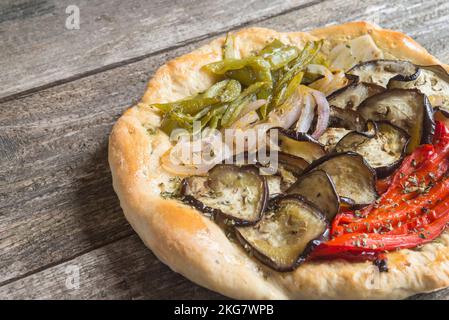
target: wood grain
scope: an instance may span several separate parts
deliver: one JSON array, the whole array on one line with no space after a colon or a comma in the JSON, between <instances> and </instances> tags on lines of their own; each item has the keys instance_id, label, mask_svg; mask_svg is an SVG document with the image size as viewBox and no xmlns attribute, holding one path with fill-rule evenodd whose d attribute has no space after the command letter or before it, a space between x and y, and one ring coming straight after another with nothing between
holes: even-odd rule
<instances>
[{"instance_id":1,"label":"wood grain","mask_svg":"<svg viewBox=\"0 0 449 320\"><path fill-rule=\"evenodd\" d=\"M176 1L154 0L150 1L142 0L123 1L79 0L75 2L71 0L54 1L48 0L24 0L18 1L9 0L0 2L0 43L2 43L2 54L0 60L0 98L57 82L66 81L121 64L125 61L137 59L170 47L181 46L209 35L242 25L254 20L260 20L317 1L311 0L276 0L248 1L228 0L216 1L210 0ZM80 11L80 30L70 30L66 28L66 20L69 16L65 10L70 5L77 5Z\"/></svg>"},{"instance_id":2,"label":"wood grain","mask_svg":"<svg viewBox=\"0 0 449 320\"><path fill-rule=\"evenodd\" d=\"M185 46L151 55L147 58L0 104L0 284L0 298L78 297L83 298L107 298L130 297L136 298L179 297L217 297L210 292L193 285L161 264L140 244L123 218L117 199L112 190L106 152L107 139L111 126L127 106L141 96L147 80L157 67L169 59L187 52L210 40L206 39ZM413 36L443 61L449 61L449 30L445 27L449 21L449 3L442 1L423 3L419 1L365 1L331 0L267 19L257 25L270 27L280 30L301 30L358 19L365 19L387 27L401 30ZM87 266L86 282L78 293L68 292L60 281L64 276L64 266L75 261ZM448 297L449 291L417 296L421 299ZM119 273L127 266L138 266L135 271ZM146 291L139 290L142 279L146 279ZM16 20L14 13L8 13L9 19ZM107 261L108 252L116 257Z\"/></svg>"},{"instance_id":3,"label":"wood grain","mask_svg":"<svg viewBox=\"0 0 449 320\"><path fill-rule=\"evenodd\" d=\"M127 106L143 93L149 75L166 60L192 50L192 45L165 54L161 54L144 61L102 73L5 103L0 105L0 153L1 157L0 176L0 283L72 257L132 233L124 218L112 185L107 158L107 148L108 136L113 124Z\"/></svg>"},{"instance_id":4,"label":"wood grain","mask_svg":"<svg viewBox=\"0 0 449 320\"><path fill-rule=\"evenodd\" d=\"M74 259L34 274L29 277L0 287L0 299L148 299L226 299L223 296L193 284L181 276L162 265L150 251L146 249L138 237L134 235L120 241L119 245L115 244L108 245L90 252ZM71 271L74 266L79 268L79 289L67 287L66 282L73 273Z\"/></svg>"}]
</instances>

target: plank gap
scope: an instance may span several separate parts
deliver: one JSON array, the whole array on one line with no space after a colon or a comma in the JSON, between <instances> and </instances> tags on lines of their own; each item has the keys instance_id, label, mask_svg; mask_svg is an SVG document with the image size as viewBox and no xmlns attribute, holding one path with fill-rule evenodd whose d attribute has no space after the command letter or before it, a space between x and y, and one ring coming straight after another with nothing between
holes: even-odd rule
<instances>
[{"instance_id":1,"label":"plank gap","mask_svg":"<svg viewBox=\"0 0 449 320\"><path fill-rule=\"evenodd\" d=\"M89 253L93 251L115 243L130 237L134 235L134 232L131 232L128 234L104 243L95 247L92 247L86 250L81 251L76 254L54 262L47 264L15 277L11 278L0 283L0 287L7 285L16 281L18 281L31 276L35 274L54 267L58 267L58 266L68 262Z\"/></svg>"}]
</instances>

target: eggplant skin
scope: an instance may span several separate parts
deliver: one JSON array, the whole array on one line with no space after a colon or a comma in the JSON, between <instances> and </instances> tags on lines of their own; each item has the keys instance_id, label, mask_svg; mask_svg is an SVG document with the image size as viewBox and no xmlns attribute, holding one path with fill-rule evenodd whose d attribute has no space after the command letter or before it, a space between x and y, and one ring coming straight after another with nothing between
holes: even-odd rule
<instances>
[{"instance_id":1,"label":"eggplant skin","mask_svg":"<svg viewBox=\"0 0 449 320\"><path fill-rule=\"evenodd\" d=\"M387 121L380 121L377 123L387 123L398 130L403 131L401 132L405 135L404 136L408 137L407 141L404 145L400 158L396 162L386 166L375 168L377 175L378 178L384 178L390 175L395 170L399 167L403 160L406 155L408 144L410 140L410 136L408 135L406 131L399 127L394 125Z\"/></svg>"},{"instance_id":2,"label":"eggplant skin","mask_svg":"<svg viewBox=\"0 0 449 320\"><path fill-rule=\"evenodd\" d=\"M235 235L236 237L243 247L246 250L259 261L278 272L289 272L293 271L306 261L315 248L321 244L329 240L330 234L330 230L329 223L323 213L312 203L300 195L294 194L288 195L280 195L270 201L269 208L276 209L279 205L281 201L288 200L300 201L301 202L313 210L325 224L325 229L320 235L309 241L304 250L298 255L293 264L280 266L274 262L274 261L251 245L241 234L237 228L235 228Z\"/></svg>"},{"instance_id":3,"label":"eggplant skin","mask_svg":"<svg viewBox=\"0 0 449 320\"><path fill-rule=\"evenodd\" d=\"M357 207L355 201L347 197L339 196L340 202L343 206L348 206L349 208L353 208Z\"/></svg>"},{"instance_id":4,"label":"eggplant skin","mask_svg":"<svg viewBox=\"0 0 449 320\"><path fill-rule=\"evenodd\" d=\"M206 214L212 216L210 217L214 219L223 212L220 211L222 210L212 208L205 205L200 201L190 195L183 195L181 199L183 202L189 205ZM186 183L186 182L184 179L182 186L183 189Z\"/></svg>"},{"instance_id":5,"label":"eggplant skin","mask_svg":"<svg viewBox=\"0 0 449 320\"><path fill-rule=\"evenodd\" d=\"M278 163L277 172L270 175L265 175L268 187L270 199L283 193L295 183L298 179L298 178L302 173L302 171L310 164L302 158L278 151Z\"/></svg>"},{"instance_id":6,"label":"eggplant skin","mask_svg":"<svg viewBox=\"0 0 449 320\"><path fill-rule=\"evenodd\" d=\"M349 109L342 109L331 105L330 110L330 118L329 122L331 127L336 127L359 131L363 131L366 129L366 125L367 121L361 116L359 112Z\"/></svg>"},{"instance_id":7,"label":"eggplant skin","mask_svg":"<svg viewBox=\"0 0 449 320\"><path fill-rule=\"evenodd\" d=\"M330 222L339 211L340 199L336 190L334 182L326 172L322 170L314 170L300 177L286 192L288 194L299 194L307 200L315 205L326 217ZM329 201L333 201L330 204Z\"/></svg>"},{"instance_id":8,"label":"eggplant skin","mask_svg":"<svg viewBox=\"0 0 449 320\"><path fill-rule=\"evenodd\" d=\"M308 134L306 133L301 132L297 132L293 130L290 130L281 128L279 131L281 134L291 139L298 141L310 142L315 143L319 145L321 145L318 141Z\"/></svg>"},{"instance_id":9,"label":"eggplant skin","mask_svg":"<svg viewBox=\"0 0 449 320\"><path fill-rule=\"evenodd\" d=\"M376 60L366 61L356 65L346 72L348 76L358 76L360 81L374 83L382 86L387 87L388 82L392 79L402 81L412 81L417 79L420 73L419 68L415 65L408 61L400 60L394 60L380 59ZM380 74L385 74L390 73L391 77L384 79L379 79L375 80L373 76L376 72ZM369 80L367 77L363 77L360 72L363 72L363 70L369 74ZM375 69L374 72L368 68ZM395 66L398 69L394 70ZM399 70L402 68L402 71ZM409 70L405 69L409 68Z\"/></svg>"},{"instance_id":10,"label":"eggplant skin","mask_svg":"<svg viewBox=\"0 0 449 320\"><path fill-rule=\"evenodd\" d=\"M324 145L306 133L298 132L292 129L288 130L283 129L279 129L279 139L281 151L285 153L300 157L310 163L314 160L319 158L326 154L325 150Z\"/></svg>"},{"instance_id":11,"label":"eggplant skin","mask_svg":"<svg viewBox=\"0 0 449 320\"><path fill-rule=\"evenodd\" d=\"M210 216L215 220L219 219L231 221L231 224L237 226L249 226L254 225L260 221L264 214L268 201L269 197L269 193L267 181L265 176L259 175L257 166L253 165L247 165L239 167L232 165L219 164L210 170L212 170L218 166L235 167L243 172L247 171L251 172L255 174L261 179L262 185L262 192L260 202L260 208L259 213L256 219L252 220L247 220L236 217L226 213L219 209L208 206L199 200L194 197L193 195L187 194L188 184L188 179L193 177L188 177L183 179L180 190L181 200L185 203Z\"/></svg>"},{"instance_id":12,"label":"eggplant skin","mask_svg":"<svg viewBox=\"0 0 449 320\"><path fill-rule=\"evenodd\" d=\"M405 142L401 149L399 154L398 159L393 162L383 166L371 166L376 172L378 178L383 178L387 176L393 172L400 164L405 156L408 144L410 137L406 131L399 127L394 125L388 121L378 121L376 122L369 120L368 124L369 124L374 128L374 132L359 132L353 131L349 133L340 140L335 147L335 152L340 152L351 151L358 152L355 150L348 149L341 145L345 143L345 138L347 139L353 135L357 135L362 137L368 140L372 139L376 139L380 131L379 127L387 125L393 129L399 134L401 138L405 139ZM369 158L364 159L369 163ZM365 142L366 140L359 143L359 145ZM364 156L363 154L360 155Z\"/></svg>"},{"instance_id":13,"label":"eggplant skin","mask_svg":"<svg viewBox=\"0 0 449 320\"><path fill-rule=\"evenodd\" d=\"M319 140L325 147L326 152L332 152L336 145L341 139L342 138L350 132L352 132L352 130L343 128L331 127L330 127L326 129L326 130L320 138Z\"/></svg>"},{"instance_id":14,"label":"eggplant skin","mask_svg":"<svg viewBox=\"0 0 449 320\"><path fill-rule=\"evenodd\" d=\"M389 89L379 94L372 96L364 101L358 108L358 112L367 119L377 121L386 120L407 131L411 137L407 152L411 153L418 145L432 143L435 127L435 122L433 116L433 110L429 100L426 95L422 94L418 89L403 89L395 88L393 89ZM410 101L416 102L414 101L422 102L423 114L421 115L422 119L420 134L421 135L416 142L414 136L410 131L411 129L416 127L416 122L408 123L409 128L405 128L406 121L403 119L395 119L390 117L391 112L390 108L385 116L381 115L375 117L367 116L366 112L371 112L376 109L378 101L386 100L392 97L397 99L402 96ZM394 122L404 121L403 126ZM373 109L370 111L369 108Z\"/></svg>"},{"instance_id":15,"label":"eggplant skin","mask_svg":"<svg viewBox=\"0 0 449 320\"><path fill-rule=\"evenodd\" d=\"M357 110L358 105L364 100L369 97L373 95L384 91L385 88L374 83L358 82L358 78L356 75L357 81L353 81L344 87L339 89L327 97L330 106L348 110ZM354 101L354 97L359 98L359 101ZM343 98L339 101L339 98Z\"/></svg>"},{"instance_id":16,"label":"eggplant skin","mask_svg":"<svg viewBox=\"0 0 449 320\"><path fill-rule=\"evenodd\" d=\"M449 110L449 73L440 65L434 65L424 66L416 65L420 71L419 78L410 80L406 79L391 79L386 87L391 88L396 88L411 89L415 88L419 90L424 94L427 95L431 103L434 108L439 107L443 109Z\"/></svg>"},{"instance_id":17,"label":"eggplant skin","mask_svg":"<svg viewBox=\"0 0 449 320\"><path fill-rule=\"evenodd\" d=\"M278 162L284 166L285 168L291 172L296 176L300 176L305 168L310 164L304 159L300 157L279 151L278 154Z\"/></svg>"},{"instance_id":18,"label":"eggplant skin","mask_svg":"<svg viewBox=\"0 0 449 320\"><path fill-rule=\"evenodd\" d=\"M321 158L316 160L310 164L308 168L305 169L303 175L304 175L318 168L324 171L327 171L318 167L331 159L343 156L347 156L357 158L366 168L369 172L371 176L371 190L368 190L373 193L373 197L377 199L379 195L376 188L377 175L376 171L372 168L362 156L354 152L349 151L345 152L335 152L327 155ZM349 196L339 193L338 186L332 175L326 172L331 178L335 185L341 202L349 205L351 209L356 209L363 208L371 203L359 203Z\"/></svg>"}]
</instances>

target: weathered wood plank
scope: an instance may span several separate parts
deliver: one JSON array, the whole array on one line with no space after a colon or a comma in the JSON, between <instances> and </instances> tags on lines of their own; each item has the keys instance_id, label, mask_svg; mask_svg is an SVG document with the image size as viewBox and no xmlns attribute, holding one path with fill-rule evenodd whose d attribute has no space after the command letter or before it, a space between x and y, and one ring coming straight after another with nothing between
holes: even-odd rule
<instances>
[{"instance_id":1,"label":"weathered wood plank","mask_svg":"<svg viewBox=\"0 0 449 320\"><path fill-rule=\"evenodd\" d=\"M98 69L104 68L159 51L168 47L179 46L196 39L253 21L272 16L315 1L311 0L240 1L234 0L212 1L173 1L155 0L151 1L139 0L126 1L114 0L109 1L89 0L72 1L26 0L16 1L8 0L0 2L0 44L2 42L0 60L0 98L54 82L80 76ZM65 10L70 5L77 5L80 13L80 30L70 30L66 28L66 20L69 16Z\"/></svg>"},{"instance_id":2,"label":"weathered wood plank","mask_svg":"<svg viewBox=\"0 0 449 320\"><path fill-rule=\"evenodd\" d=\"M107 157L107 141L111 126L129 104L143 93L149 74L165 61L193 49L192 45L125 67L105 72L0 105L0 162L0 283L22 275L46 265L55 263L132 233L122 214L117 198L113 192Z\"/></svg>"},{"instance_id":3,"label":"weathered wood plank","mask_svg":"<svg viewBox=\"0 0 449 320\"><path fill-rule=\"evenodd\" d=\"M175 273L158 261L152 253L146 249L138 237L134 235L119 242L95 250L71 260L37 273L25 279L19 280L4 286L0 287L0 299L225 299L221 295L193 284L180 275ZM79 268L79 288L67 287L66 282L69 276L74 274L70 271L75 266Z\"/></svg>"},{"instance_id":4,"label":"weathered wood plank","mask_svg":"<svg viewBox=\"0 0 449 320\"><path fill-rule=\"evenodd\" d=\"M201 43L191 45L156 55L137 62L36 93L20 99L0 104L0 190L0 282L8 283L18 277L25 288L30 288L27 294L30 298L39 296L31 282L38 281L34 276L24 277L49 265L56 264L132 233L122 216L116 199L111 188L106 156L107 135L113 122L130 102L141 95L148 76L165 60L189 51ZM449 31L444 28L445 21L449 21L449 4L444 1L436 2L438 10L418 1L408 1L402 5L385 5L383 1L356 2L345 0L334 0L267 20L257 25L272 27L281 30L297 30L357 19L366 19L380 23L384 26L403 30L419 40L441 59L449 61L449 49L446 44L449 38ZM158 275L148 281L154 284L154 291L161 285L157 280L159 272L152 272ZM113 272L98 269L106 278L115 276ZM108 247L121 246L122 240ZM134 262L131 255L127 261L131 266ZM166 283L170 283L170 273L167 273ZM90 291L102 284L92 285ZM15 283L10 283L6 287L13 288ZM376 9L382 8L382 14L377 13ZM165 267L160 266L160 272L165 272ZM44 288L46 282L42 281L40 285ZM88 297L95 294L83 293Z\"/></svg>"}]
</instances>

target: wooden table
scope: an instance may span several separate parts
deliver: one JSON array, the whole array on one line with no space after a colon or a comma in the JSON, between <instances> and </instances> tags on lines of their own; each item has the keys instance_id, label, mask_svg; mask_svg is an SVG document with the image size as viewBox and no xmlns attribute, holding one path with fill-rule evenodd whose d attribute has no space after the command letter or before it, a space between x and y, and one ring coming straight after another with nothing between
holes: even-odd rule
<instances>
[{"instance_id":1,"label":"wooden table","mask_svg":"<svg viewBox=\"0 0 449 320\"><path fill-rule=\"evenodd\" d=\"M265 0L257 1L225 0L216 1L110 0L2 0L0 6L0 298L160 299L191 298L219 299L224 297L193 284L158 261L142 243L125 220L113 189L107 159L107 142L111 127L123 111L139 99L149 78L165 61L185 53L228 31L250 26L270 27L282 31L306 30L321 26L362 19L377 23L384 27L400 30L412 36L443 61L449 62L449 2L445 0L434 1L414 0L387 1L383 0L360 1L348 0ZM66 29L66 7L73 4L80 8L80 30ZM449 297L449 289L415 298L423 299L445 299ZM79 288L70 283L74 268L79 270Z\"/></svg>"}]
</instances>

